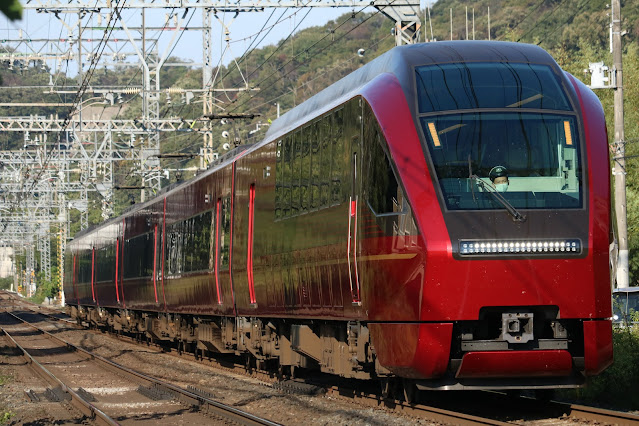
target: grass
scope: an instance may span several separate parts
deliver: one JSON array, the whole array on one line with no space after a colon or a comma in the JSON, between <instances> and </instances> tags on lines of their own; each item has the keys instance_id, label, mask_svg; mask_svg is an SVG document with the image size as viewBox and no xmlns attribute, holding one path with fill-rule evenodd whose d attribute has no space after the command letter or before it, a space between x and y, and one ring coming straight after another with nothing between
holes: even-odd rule
<instances>
[{"instance_id":1,"label":"grass","mask_svg":"<svg viewBox=\"0 0 639 426\"><path fill-rule=\"evenodd\" d=\"M639 410L639 392L636 392L636 387L639 382L639 327L628 327L613 330L614 364L600 375L591 379L587 387L563 392L566 398L580 400L590 404L605 406L617 409Z\"/></svg>"},{"instance_id":2,"label":"grass","mask_svg":"<svg viewBox=\"0 0 639 426\"><path fill-rule=\"evenodd\" d=\"M0 424L6 424L11 418L15 416L15 413L5 409L3 406L1 409L0 407ZM11 380L11 376L1 375L0 373L0 387L5 385L5 384Z\"/></svg>"}]
</instances>

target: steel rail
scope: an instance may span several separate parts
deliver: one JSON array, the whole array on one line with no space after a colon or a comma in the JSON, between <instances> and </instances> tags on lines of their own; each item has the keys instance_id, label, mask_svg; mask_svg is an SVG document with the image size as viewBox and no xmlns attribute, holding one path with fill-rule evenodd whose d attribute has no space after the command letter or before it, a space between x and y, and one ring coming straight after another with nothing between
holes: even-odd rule
<instances>
[{"instance_id":1,"label":"steel rail","mask_svg":"<svg viewBox=\"0 0 639 426\"><path fill-rule=\"evenodd\" d=\"M367 394L350 389L350 393L347 396L370 407L386 407L395 411L404 413L412 417L455 424L456 425L483 425L512 426L512 423L481 417L463 413L425 405L412 405L381 399L379 395L373 394ZM343 396L345 389L336 387L333 387L328 390L333 394Z\"/></svg>"},{"instance_id":2,"label":"steel rail","mask_svg":"<svg viewBox=\"0 0 639 426\"><path fill-rule=\"evenodd\" d=\"M393 409L414 417L443 421L453 422L457 424L474 425L511 425L507 423L428 406L411 406L380 400L378 395L368 395L350 389L350 397L371 407L378 407L390 404L394 405ZM593 421L605 424L630 425L639 425L639 415L623 412L555 401L550 401L549 404L567 416L578 420ZM76 327L85 328L74 321L56 316L42 311L42 307L38 306L37 310L29 307L33 312ZM340 396L344 396L344 389L333 387L327 391Z\"/></svg>"},{"instance_id":3,"label":"steel rail","mask_svg":"<svg viewBox=\"0 0 639 426\"><path fill-rule=\"evenodd\" d=\"M22 355L26 360L46 382L59 386L66 393L70 395L72 405L78 409L82 414L101 424L114 426L120 424L95 406L81 397L81 396L59 379L52 373L30 355L5 329L0 327L6 336L16 348L22 352ZM10 312L4 311L11 315Z\"/></svg>"},{"instance_id":4,"label":"steel rail","mask_svg":"<svg viewBox=\"0 0 639 426\"><path fill-rule=\"evenodd\" d=\"M130 378L135 381L153 385L163 391L172 395L179 401L185 404L212 409L212 413L233 422L244 425L254 425L277 426L279 424L200 395L183 389L179 387L136 371L109 360L66 341L34 325L14 314L10 312L6 312L10 315L50 338L64 344L67 348L81 353L103 364L107 369L120 373L124 373Z\"/></svg>"},{"instance_id":5,"label":"steel rail","mask_svg":"<svg viewBox=\"0 0 639 426\"><path fill-rule=\"evenodd\" d=\"M505 426L511 424L508 423L452 411L434 407L420 405L415 406L393 403L393 410L404 413L413 417L462 425L488 425ZM350 390L349 397L368 406L375 408L388 404L388 401L380 401L378 395L370 395L352 390ZM48 314L38 309L32 311L74 326L78 326L75 322ZM331 387L328 391L335 395L344 396L344 388Z\"/></svg>"},{"instance_id":6,"label":"steel rail","mask_svg":"<svg viewBox=\"0 0 639 426\"><path fill-rule=\"evenodd\" d=\"M564 409L567 415L570 417L581 420L592 421L605 424L624 425L639 425L639 415L629 413L610 410L574 404L570 404L552 401L553 403Z\"/></svg>"}]
</instances>

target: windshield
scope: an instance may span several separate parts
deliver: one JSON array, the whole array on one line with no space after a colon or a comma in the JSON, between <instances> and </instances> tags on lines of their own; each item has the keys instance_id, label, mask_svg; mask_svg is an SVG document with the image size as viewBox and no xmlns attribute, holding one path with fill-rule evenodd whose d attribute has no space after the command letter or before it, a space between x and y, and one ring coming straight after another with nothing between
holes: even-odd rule
<instances>
[{"instance_id":1,"label":"windshield","mask_svg":"<svg viewBox=\"0 0 639 426\"><path fill-rule=\"evenodd\" d=\"M420 113L481 108L537 109L569 111L571 109L566 97L550 67L545 65L510 63L453 63L418 67L416 81Z\"/></svg>"},{"instance_id":2,"label":"windshield","mask_svg":"<svg viewBox=\"0 0 639 426\"><path fill-rule=\"evenodd\" d=\"M453 210L497 209L504 207L489 193L488 189L500 191L504 198L516 208L535 209L580 208L582 204L582 181L579 150L579 142L574 115L555 113L530 113L519 110L515 112L475 112L440 115L429 114L420 118L423 130L447 208Z\"/></svg>"}]
</instances>

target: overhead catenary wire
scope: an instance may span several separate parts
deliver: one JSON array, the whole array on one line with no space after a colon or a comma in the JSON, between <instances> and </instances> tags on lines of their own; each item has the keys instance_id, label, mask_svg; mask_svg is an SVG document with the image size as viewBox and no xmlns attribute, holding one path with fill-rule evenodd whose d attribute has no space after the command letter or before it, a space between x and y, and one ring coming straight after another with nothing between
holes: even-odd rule
<instances>
[{"instance_id":1,"label":"overhead catenary wire","mask_svg":"<svg viewBox=\"0 0 639 426\"><path fill-rule=\"evenodd\" d=\"M98 46L99 53L92 58L89 69L82 82L77 92L73 101L73 105L70 109L62 124L57 138L60 139L61 135L65 132L70 123L72 118L78 107L81 99L86 90L104 50L106 43L114 29L114 25L109 29L114 16L119 13L118 7L122 9L126 3L126 0L120 0L120 4L117 0L114 8L114 12L110 17L107 27ZM30 188L25 193L32 193L42 175L47 168L47 165L51 158L53 152L56 148L53 143L46 153L43 164L33 181ZM79 32L80 39L82 35L82 28Z\"/></svg>"},{"instance_id":2,"label":"overhead catenary wire","mask_svg":"<svg viewBox=\"0 0 639 426\"><path fill-rule=\"evenodd\" d=\"M309 57L312 58L324 52L330 46L340 41L357 28L378 14L384 8L392 5L395 0L393 0L386 6L377 10L369 16L364 19L359 23L336 39L320 49ZM326 39L329 35L327 35L321 38L310 46L299 53L255 85L259 86L279 72L286 66L303 54L308 54L310 50L322 41ZM281 80L289 74L299 68L302 64L300 63L281 76L271 84L273 84ZM248 92L249 99L235 106L230 112L236 111L252 99L252 95ZM364 7L357 12L353 12L351 19L364 10ZM337 27L339 28L350 20L346 20Z\"/></svg>"}]
</instances>

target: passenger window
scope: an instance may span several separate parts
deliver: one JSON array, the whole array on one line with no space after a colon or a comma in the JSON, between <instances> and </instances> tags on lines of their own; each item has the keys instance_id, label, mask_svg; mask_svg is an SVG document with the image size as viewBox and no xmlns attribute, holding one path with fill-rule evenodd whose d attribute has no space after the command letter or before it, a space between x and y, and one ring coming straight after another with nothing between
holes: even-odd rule
<instances>
[{"instance_id":1,"label":"passenger window","mask_svg":"<svg viewBox=\"0 0 639 426\"><path fill-rule=\"evenodd\" d=\"M275 173L276 177L275 192L275 219L277 220L282 218L282 196L283 190L282 186L283 170L282 162L283 152L283 141L278 139L276 147L276 169Z\"/></svg>"},{"instance_id":2,"label":"passenger window","mask_svg":"<svg viewBox=\"0 0 639 426\"><path fill-rule=\"evenodd\" d=\"M367 175L369 179L366 197L370 208L376 215L401 212L402 207L399 203L400 198L398 193L400 189L389 160L382 146L385 142L382 137L381 133L375 123L371 136L371 140L368 145L370 157L363 163L369 167Z\"/></svg>"},{"instance_id":3,"label":"passenger window","mask_svg":"<svg viewBox=\"0 0 639 426\"><path fill-rule=\"evenodd\" d=\"M320 172L321 152L320 137L319 132L320 126L320 122L318 121L311 126L311 195L310 193L311 201L310 205L311 209L316 209L320 207L320 194L321 176Z\"/></svg>"},{"instance_id":4,"label":"passenger window","mask_svg":"<svg viewBox=\"0 0 639 426\"><path fill-rule=\"evenodd\" d=\"M342 168L344 149L344 143L343 126L344 128L343 114L344 110L340 109L334 113L333 117L332 136L332 149L331 188L331 205L338 205L341 201L341 188Z\"/></svg>"},{"instance_id":5,"label":"passenger window","mask_svg":"<svg viewBox=\"0 0 639 426\"><path fill-rule=\"evenodd\" d=\"M301 207L300 212L303 213L308 212L310 203L310 192L309 188L310 184L311 166L311 147L310 149L311 141L311 127L309 126L301 131L301 174L300 178L301 200Z\"/></svg>"},{"instance_id":6,"label":"passenger window","mask_svg":"<svg viewBox=\"0 0 639 426\"><path fill-rule=\"evenodd\" d=\"M282 208L282 217L291 217L291 193L292 171L292 136L287 136L284 141L282 164L283 173L282 180L282 198L281 202Z\"/></svg>"},{"instance_id":7,"label":"passenger window","mask_svg":"<svg viewBox=\"0 0 639 426\"><path fill-rule=\"evenodd\" d=\"M230 240L230 196L228 196L223 199L222 208L222 213L221 218L222 222L220 240L220 264L223 266L229 266Z\"/></svg>"},{"instance_id":8,"label":"passenger window","mask_svg":"<svg viewBox=\"0 0 639 426\"><path fill-rule=\"evenodd\" d=\"M320 164L321 183L320 192L320 205L323 207L328 207L329 203L329 199L331 176L331 160L332 156L331 149L332 148L331 141L331 117L330 115L323 118L320 124L321 155Z\"/></svg>"},{"instance_id":9,"label":"passenger window","mask_svg":"<svg viewBox=\"0 0 639 426\"><path fill-rule=\"evenodd\" d=\"M300 189L301 161L302 154L301 139L301 132L298 132L293 135L293 161L292 170L291 189L292 193L291 212L292 217L299 215L300 209L301 193Z\"/></svg>"}]
</instances>

